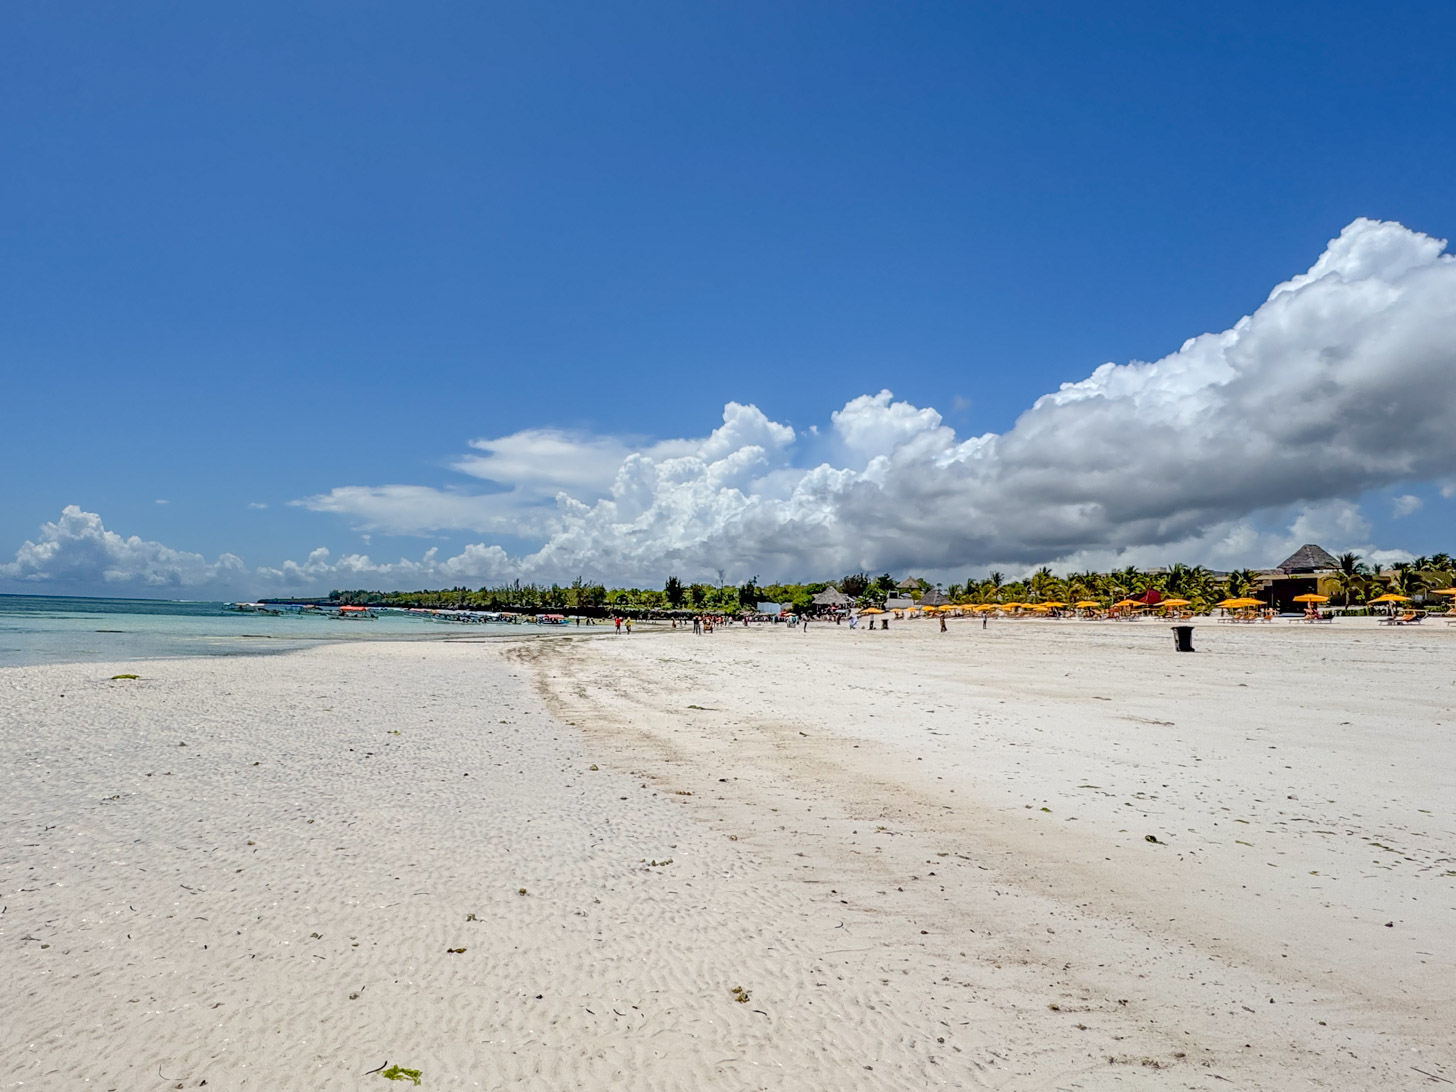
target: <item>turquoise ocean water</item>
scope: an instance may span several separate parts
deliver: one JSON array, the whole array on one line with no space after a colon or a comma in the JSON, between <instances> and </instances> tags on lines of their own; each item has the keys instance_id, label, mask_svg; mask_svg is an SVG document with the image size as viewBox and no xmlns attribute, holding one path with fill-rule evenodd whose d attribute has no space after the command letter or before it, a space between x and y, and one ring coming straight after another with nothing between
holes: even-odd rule
<instances>
[{"instance_id":1,"label":"turquoise ocean water","mask_svg":"<svg viewBox=\"0 0 1456 1092\"><path fill-rule=\"evenodd\" d=\"M186 656L258 655L312 646L327 641L438 639L466 636L483 628L433 622L420 616L388 612L373 620L359 621L285 614L280 616L229 612L221 602L211 602L0 595L0 666L76 662L118 663Z\"/></svg>"}]
</instances>

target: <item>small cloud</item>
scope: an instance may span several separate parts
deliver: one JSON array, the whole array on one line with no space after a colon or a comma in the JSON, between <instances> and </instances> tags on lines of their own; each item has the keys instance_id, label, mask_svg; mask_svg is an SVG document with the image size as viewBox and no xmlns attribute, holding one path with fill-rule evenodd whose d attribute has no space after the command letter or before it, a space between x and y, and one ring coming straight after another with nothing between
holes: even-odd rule
<instances>
[{"instance_id":1,"label":"small cloud","mask_svg":"<svg viewBox=\"0 0 1456 1092\"><path fill-rule=\"evenodd\" d=\"M260 510L267 509L269 505L263 502L250 502L247 508L254 510Z\"/></svg>"},{"instance_id":2,"label":"small cloud","mask_svg":"<svg viewBox=\"0 0 1456 1092\"><path fill-rule=\"evenodd\" d=\"M1393 517L1398 519L1412 514L1420 509L1423 505L1423 500L1419 497L1408 493L1394 498L1393 503Z\"/></svg>"},{"instance_id":3,"label":"small cloud","mask_svg":"<svg viewBox=\"0 0 1456 1092\"><path fill-rule=\"evenodd\" d=\"M1372 548L1363 551L1364 560L1378 570L1389 569L1398 563L1411 562L1416 556L1408 551L1399 549L1378 549Z\"/></svg>"},{"instance_id":4,"label":"small cloud","mask_svg":"<svg viewBox=\"0 0 1456 1092\"><path fill-rule=\"evenodd\" d=\"M167 499L158 498L153 502L157 505L166 505L170 503Z\"/></svg>"},{"instance_id":5,"label":"small cloud","mask_svg":"<svg viewBox=\"0 0 1456 1092\"><path fill-rule=\"evenodd\" d=\"M970 409L974 403L972 399L958 394L953 397L952 408L954 412L961 413Z\"/></svg>"}]
</instances>

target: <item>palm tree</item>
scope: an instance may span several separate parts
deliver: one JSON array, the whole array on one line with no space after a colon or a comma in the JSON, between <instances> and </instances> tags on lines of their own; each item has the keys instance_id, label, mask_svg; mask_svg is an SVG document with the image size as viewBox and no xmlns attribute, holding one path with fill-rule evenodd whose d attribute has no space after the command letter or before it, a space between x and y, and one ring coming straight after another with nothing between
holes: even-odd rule
<instances>
[{"instance_id":1,"label":"palm tree","mask_svg":"<svg viewBox=\"0 0 1456 1092\"><path fill-rule=\"evenodd\" d=\"M1226 590L1229 598L1239 598L1251 595L1257 585L1257 577L1251 570L1246 569L1232 571L1226 581Z\"/></svg>"},{"instance_id":2,"label":"palm tree","mask_svg":"<svg viewBox=\"0 0 1456 1092\"><path fill-rule=\"evenodd\" d=\"M1168 568L1163 581L1166 591L1172 596L1187 597L1187 590L1185 586L1190 580L1191 568L1180 562L1176 562Z\"/></svg>"},{"instance_id":3,"label":"palm tree","mask_svg":"<svg viewBox=\"0 0 1456 1092\"><path fill-rule=\"evenodd\" d=\"M1218 598L1218 585L1209 569L1201 565L1190 567L1183 575L1178 590L1179 595L1192 601L1198 610L1203 610Z\"/></svg>"},{"instance_id":4,"label":"palm tree","mask_svg":"<svg viewBox=\"0 0 1456 1092\"><path fill-rule=\"evenodd\" d=\"M1395 571L1389 582L1389 590L1398 594L1413 598L1425 591L1428 586L1425 575L1412 564L1408 563L1397 563L1394 567Z\"/></svg>"},{"instance_id":5,"label":"palm tree","mask_svg":"<svg viewBox=\"0 0 1456 1092\"><path fill-rule=\"evenodd\" d=\"M1136 590L1143 590L1139 586L1146 578L1136 566L1128 566L1120 570L1115 570L1108 574L1109 585L1108 590L1110 596L1115 599L1125 598L1129 596Z\"/></svg>"},{"instance_id":6,"label":"palm tree","mask_svg":"<svg viewBox=\"0 0 1456 1092\"><path fill-rule=\"evenodd\" d=\"M1033 601L1043 601L1055 596L1057 580L1049 567L1043 566L1034 573L1030 579L1029 584L1030 594Z\"/></svg>"},{"instance_id":7,"label":"palm tree","mask_svg":"<svg viewBox=\"0 0 1456 1092\"><path fill-rule=\"evenodd\" d=\"M1004 574L998 571L991 571L985 584L989 586L990 598L996 601L1000 601L1001 597L1001 591L1004 580Z\"/></svg>"},{"instance_id":8,"label":"palm tree","mask_svg":"<svg viewBox=\"0 0 1456 1092\"><path fill-rule=\"evenodd\" d=\"M1093 598L1097 578L1096 574L1089 571L1070 574L1064 582L1067 597L1070 602L1084 601Z\"/></svg>"},{"instance_id":9,"label":"palm tree","mask_svg":"<svg viewBox=\"0 0 1456 1092\"><path fill-rule=\"evenodd\" d=\"M1365 598L1373 578L1368 573L1354 570L1348 571L1343 568L1334 576L1334 589L1341 595L1342 605L1349 606L1353 599Z\"/></svg>"},{"instance_id":10,"label":"palm tree","mask_svg":"<svg viewBox=\"0 0 1456 1092\"><path fill-rule=\"evenodd\" d=\"M1439 554L1429 557L1418 558L1413 564L1422 575L1427 587L1444 587L1450 585L1453 573L1452 559L1447 554Z\"/></svg>"}]
</instances>

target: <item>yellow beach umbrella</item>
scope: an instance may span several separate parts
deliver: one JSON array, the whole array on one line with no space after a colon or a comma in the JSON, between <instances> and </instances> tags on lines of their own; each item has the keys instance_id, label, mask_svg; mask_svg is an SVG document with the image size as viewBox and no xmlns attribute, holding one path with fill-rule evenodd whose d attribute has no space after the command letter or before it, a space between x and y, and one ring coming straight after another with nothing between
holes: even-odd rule
<instances>
[{"instance_id":1,"label":"yellow beach umbrella","mask_svg":"<svg viewBox=\"0 0 1456 1092\"><path fill-rule=\"evenodd\" d=\"M1124 599L1114 604L1114 607L1118 608L1122 608L1138 606L1144 605L1132 599Z\"/></svg>"},{"instance_id":2,"label":"yellow beach umbrella","mask_svg":"<svg viewBox=\"0 0 1456 1092\"><path fill-rule=\"evenodd\" d=\"M1214 605L1220 608L1231 609L1240 606L1243 600L1236 598L1227 598Z\"/></svg>"},{"instance_id":3,"label":"yellow beach umbrella","mask_svg":"<svg viewBox=\"0 0 1456 1092\"><path fill-rule=\"evenodd\" d=\"M1300 603L1324 603L1329 601L1329 597L1312 593L1306 593L1293 598L1293 602Z\"/></svg>"},{"instance_id":4,"label":"yellow beach umbrella","mask_svg":"<svg viewBox=\"0 0 1456 1092\"><path fill-rule=\"evenodd\" d=\"M1168 599L1162 601L1159 605L1166 607L1178 607L1190 605L1191 601L1184 599Z\"/></svg>"},{"instance_id":5,"label":"yellow beach umbrella","mask_svg":"<svg viewBox=\"0 0 1456 1092\"><path fill-rule=\"evenodd\" d=\"M1438 589L1434 590L1432 594L1447 596L1456 596L1456 587L1449 587L1451 588Z\"/></svg>"},{"instance_id":6,"label":"yellow beach umbrella","mask_svg":"<svg viewBox=\"0 0 1456 1092\"><path fill-rule=\"evenodd\" d=\"M870 607L857 612L862 615L878 615L883 614L886 612L876 607Z\"/></svg>"},{"instance_id":7,"label":"yellow beach umbrella","mask_svg":"<svg viewBox=\"0 0 1456 1092\"><path fill-rule=\"evenodd\" d=\"M1097 601L1085 600L1076 602L1075 609L1101 608L1101 604Z\"/></svg>"},{"instance_id":8,"label":"yellow beach umbrella","mask_svg":"<svg viewBox=\"0 0 1456 1092\"><path fill-rule=\"evenodd\" d=\"M1407 602L1411 601L1409 597L1395 593L1387 593L1369 601L1371 603L1384 603Z\"/></svg>"},{"instance_id":9,"label":"yellow beach umbrella","mask_svg":"<svg viewBox=\"0 0 1456 1092\"><path fill-rule=\"evenodd\" d=\"M1041 605L1051 609L1062 608L1066 606L1066 603L1059 601L1048 601Z\"/></svg>"}]
</instances>

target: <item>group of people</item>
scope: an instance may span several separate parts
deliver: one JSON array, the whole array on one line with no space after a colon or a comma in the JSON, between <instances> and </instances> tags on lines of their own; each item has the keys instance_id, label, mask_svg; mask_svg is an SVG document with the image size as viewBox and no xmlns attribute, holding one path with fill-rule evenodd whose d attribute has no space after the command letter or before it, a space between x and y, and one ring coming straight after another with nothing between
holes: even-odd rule
<instances>
[{"instance_id":1,"label":"group of people","mask_svg":"<svg viewBox=\"0 0 1456 1092\"><path fill-rule=\"evenodd\" d=\"M713 632L715 625L723 626L727 624L726 616L706 614L704 615L694 615L692 619L692 630L695 635L709 634ZM675 631L678 627L678 621L674 619L671 626ZM686 627L686 620L683 621L684 627Z\"/></svg>"}]
</instances>

